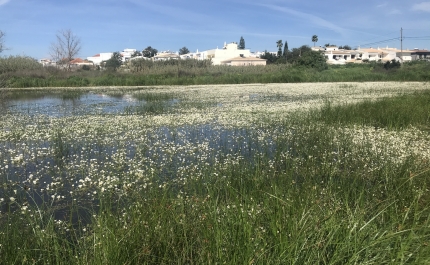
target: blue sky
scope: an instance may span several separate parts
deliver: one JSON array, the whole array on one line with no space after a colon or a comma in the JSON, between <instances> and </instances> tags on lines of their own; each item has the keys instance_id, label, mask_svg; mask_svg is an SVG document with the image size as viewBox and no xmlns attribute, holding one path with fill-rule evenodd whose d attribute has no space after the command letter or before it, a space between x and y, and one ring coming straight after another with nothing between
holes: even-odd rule
<instances>
[{"instance_id":1,"label":"blue sky","mask_svg":"<svg viewBox=\"0 0 430 265\"><path fill-rule=\"evenodd\" d=\"M357 1L335 0L328 1L312 0L222 0L215 1L193 0L66 0L0 0L0 29L6 33L5 44L10 49L1 55L26 55L41 59L49 56L49 48L59 30L69 29L82 40L82 47L79 57L84 58L102 52L121 51L126 48L133 48L141 50L148 46L161 50L176 51L185 46L191 51L212 49L223 46L224 42L239 42L241 36L245 38L246 47L252 51L276 51L276 40L288 41L289 49L305 44L312 46L311 37L315 34L319 39L317 45L329 44L374 47L400 47L400 30L402 26L404 37L403 48L413 48L430 49L430 1L416 0L365 0Z\"/></svg>"}]
</instances>

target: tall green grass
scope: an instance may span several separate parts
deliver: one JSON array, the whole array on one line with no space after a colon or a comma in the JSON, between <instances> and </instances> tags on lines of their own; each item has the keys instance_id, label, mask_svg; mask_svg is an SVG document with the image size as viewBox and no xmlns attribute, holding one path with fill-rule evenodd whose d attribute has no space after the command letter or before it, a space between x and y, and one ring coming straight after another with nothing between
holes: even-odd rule
<instances>
[{"instance_id":1,"label":"tall green grass","mask_svg":"<svg viewBox=\"0 0 430 265\"><path fill-rule=\"evenodd\" d=\"M320 120L332 124L351 124L368 125L381 128L397 129L398 130L403 129L411 125L419 127L428 130L430 129L430 91L426 91L394 97L381 99L376 101L366 101L354 104L340 105L334 106L328 101L318 114Z\"/></svg>"},{"instance_id":2,"label":"tall green grass","mask_svg":"<svg viewBox=\"0 0 430 265\"><path fill-rule=\"evenodd\" d=\"M71 72L51 71L53 69L25 70L18 70L3 77L4 87L54 87L119 86L142 86L165 85L186 85L264 83L288 83L311 82L352 82L379 81L430 81L430 64L426 62L416 62L404 64L402 68L389 70L384 69L382 64L368 64L337 66L330 66L327 70L319 71L315 69L292 65L282 64L262 66L252 66L242 67L198 65L194 66L188 64L182 65L167 63L159 64L152 62L144 62L152 66L145 66L143 70L134 70L130 72L86 71Z\"/></svg>"},{"instance_id":3,"label":"tall green grass","mask_svg":"<svg viewBox=\"0 0 430 265\"><path fill-rule=\"evenodd\" d=\"M192 168L186 182L173 180L161 182L170 166L168 162L162 169L154 165L154 171L142 173L152 185L146 188L129 186L124 194L114 190L101 194L91 204L78 206L72 202L64 207L64 224L56 224L58 219L50 205L43 204L31 214L22 210L22 206L6 197L7 204L17 210L2 209L0 221L0 264L308 264L426 264L430 262L430 181L430 168L427 162L411 156L400 164L389 161L379 153L372 152L371 147L364 145L358 148L349 135L343 134L332 124L356 122L355 116L367 115L366 108L390 109L394 112L399 108L413 108L414 97L425 98L427 94L386 99L388 103L380 107L381 102L367 102L361 107L340 106L338 112L327 106L319 112L294 114L281 124L268 125L273 132L274 150L268 148L245 158L238 155L233 161L222 156L214 158L213 164L198 163L200 174L193 175ZM64 135L60 132L53 136L59 160L65 155ZM414 126L427 126L428 112L414 111ZM110 164L124 180L136 173L124 169L127 165L119 165ZM386 125L399 124L399 129L404 127L394 114L384 116ZM381 116L377 111L371 111L365 122L371 124ZM377 170L369 170L366 164L370 161L381 164ZM358 110L351 116L338 116L349 109ZM249 128L245 132L251 136L253 129ZM248 138L255 145L258 138ZM414 104L423 107L425 102ZM331 116L327 121L320 118ZM87 142L88 147L95 143ZM9 188L12 195L14 187Z\"/></svg>"}]
</instances>

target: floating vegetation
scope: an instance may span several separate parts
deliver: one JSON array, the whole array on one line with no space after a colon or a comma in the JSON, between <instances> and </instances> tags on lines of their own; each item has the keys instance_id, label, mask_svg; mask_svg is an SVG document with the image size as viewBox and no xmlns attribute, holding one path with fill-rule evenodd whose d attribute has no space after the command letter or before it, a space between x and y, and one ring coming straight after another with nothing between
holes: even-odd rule
<instances>
[{"instance_id":1,"label":"floating vegetation","mask_svg":"<svg viewBox=\"0 0 430 265\"><path fill-rule=\"evenodd\" d=\"M428 247L430 243L430 181L430 141L426 103L430 85L419 83L356 83L353 87L325 83L321 84L282 84L223 86L164 87L149 90L96 88L70 94L69 99L52 98L6 99L2 104L0 126L0 263L63 264L67 263L90 264L209 264L213 263L240 264L329 264L398 263L425 264L430 258ZM387 125L374 126L383 113L395 113L398 109L413 116L408 124L392 126L399 118L393 114L387 115ZM60 106L68 111L58 113Z\"/></svg>"}]
</instances>

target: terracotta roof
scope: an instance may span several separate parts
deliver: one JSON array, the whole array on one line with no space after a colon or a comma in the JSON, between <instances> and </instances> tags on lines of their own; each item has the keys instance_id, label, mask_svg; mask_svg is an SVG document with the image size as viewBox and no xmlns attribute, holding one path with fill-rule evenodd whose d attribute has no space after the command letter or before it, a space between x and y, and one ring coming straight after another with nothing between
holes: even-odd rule
<instances>
[{"instance_id":1,"label":"terracotta roof","mask_svg":"<svg viewBox=\"0 0 430 265\"><path fill-rule=\"evenodd\" d=\"M74 64L86 62L80 58L77 58L75 59L71 61L70 60L70 64Z\"/></svg>"},{"instance_id":2,"label":"terracotta roof","mask_svg":"<svg viewBox=\"0 0 430 265\"><path fill-rule=\"evenodd\" d=\"M382 51L377 49L371 48L367 48L369 49L359 49L362 51L370 53L381 53Z\"/></svg>"},{"instance_id":3,"label":"terracotta roof","mask_svg":"<svg viewBox=\"0 0 430 265\"><path fill-rule=\"evenodd\" d=\"M222 61L223 64L223 62L240 61L267 61L267 59L264 59L252 57L234 57L236 58L232 58L227 60Z\"/></svg>"},{"instance_id":4,"label":"terracotta roof","mask_svg":"<svg viewBox=\"0 0 430 265\"><path fill-rule=\"evenodd\" d=\"M93 63L87 60L84 60L80 58L77 58L75 59L71 61L70 60L70 64L91 64Z\"/></svg>"}]
</instances>

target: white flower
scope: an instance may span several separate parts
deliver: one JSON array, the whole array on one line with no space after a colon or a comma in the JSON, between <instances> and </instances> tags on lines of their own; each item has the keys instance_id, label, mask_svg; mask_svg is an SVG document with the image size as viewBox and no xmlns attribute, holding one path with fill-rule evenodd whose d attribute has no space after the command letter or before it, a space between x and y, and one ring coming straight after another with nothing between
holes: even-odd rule
<instances>
[{"instance_id":1,"label":"white flower","mask_svg":"<svg viewBox=\"0 0 430 265\"><path fill-rule=\"evenodd\" d=\"M9 198L11 202L14 202L15 200L15 198L13 197L11 197Z\"/></svg>"}]
</instances>

